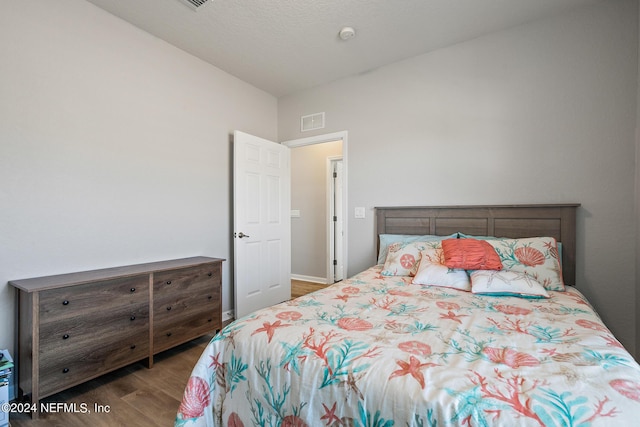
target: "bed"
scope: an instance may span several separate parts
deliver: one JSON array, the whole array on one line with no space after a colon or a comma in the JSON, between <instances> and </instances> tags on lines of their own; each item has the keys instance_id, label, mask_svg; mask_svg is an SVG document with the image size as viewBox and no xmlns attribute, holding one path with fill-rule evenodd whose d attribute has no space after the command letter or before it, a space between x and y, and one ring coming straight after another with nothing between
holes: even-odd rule
<instances>
[{"instance_id":1,"label":"bed","mask_svg":"<svg viewBox=\"0 0 640 427\"><path fill-rule=\"evenodd\" d=\"M576 204L566 205L539 205L376 208L377 263L365 271L325 289L255 312L226 326L209 343L189 378L176 419L175 426L454 426L631 426L640 421L640 367L610 332L576 286ZM476 246L484 249L481 265L472 269L446 267L462 249L465 264ZM413 263L407 262L417 247L422 260ZM543 273L538 268L555 259L557 265ZM474 278L471 290L463 287L464 275ZM503 268L493 267L494 253L499 255ZM545 276L560 273L560 284ZM413 269L413 275L404 275L402 268ZM514 274L500 283L500 275Z\"/></svg>"}]
</instances>

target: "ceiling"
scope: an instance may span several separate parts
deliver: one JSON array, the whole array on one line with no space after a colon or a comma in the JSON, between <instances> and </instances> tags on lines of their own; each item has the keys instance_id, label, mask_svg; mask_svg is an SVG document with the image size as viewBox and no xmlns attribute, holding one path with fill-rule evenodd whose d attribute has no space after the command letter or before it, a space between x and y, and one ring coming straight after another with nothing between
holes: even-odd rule
<instances>
[{"instance_id":1,"label":"ceiling","mask_svg":"<svg viewBox=\"0 0 640 427\"><path fill-rule=\"evenodd\" d=\"M353 75L479 36L562 12L571 8L595 3L600 0L212 0L195 10L184 0L86 0L157 37L277 97ZM356 36L347 41L340 40L338 33L343 26L352 26L356 31Z\"/></svg>"}]
</instances>

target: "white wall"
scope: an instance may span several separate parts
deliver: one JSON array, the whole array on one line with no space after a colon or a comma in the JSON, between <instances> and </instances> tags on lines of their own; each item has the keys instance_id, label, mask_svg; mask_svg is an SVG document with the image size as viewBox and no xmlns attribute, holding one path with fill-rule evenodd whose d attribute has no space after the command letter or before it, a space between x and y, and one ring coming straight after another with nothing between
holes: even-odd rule
<instances>
[{"instance_id":1,"label":"white wall","mask_svg":"<svg viewBox=\"0 0 640 427\"><path fill-rule=\"evenodd\" d=\"M6 284L8 280L199 255L231 259L230 181L230 136L235 128L274 140L276 136L277 99L177 49L82 0L0 1L0 326L0 348L13 348L14 325L13 290ZM223 269L223 310L232 307L229 261Z\"/></svg>"},{"instance_id":2,"label":"white wall","mask_svg":"<svg viewBox=\"0 0 640 427\"><path fill-rule=\"evenodd\" d=\"M346 129L349 133L349 275L374 263L373 206L582 202L578 220L577 287L590 298L609 327L630 351L634 351L636 333L635 273L634 202L634 167L638 54L637 1L615 0L576 10L552 18L512 28L279 99L278 104L279 140L299 138L299 116L324 110L328 126L321 134ZM366 220L353 220L354 206L368 206Z\"/></svg>"}]
</instances>

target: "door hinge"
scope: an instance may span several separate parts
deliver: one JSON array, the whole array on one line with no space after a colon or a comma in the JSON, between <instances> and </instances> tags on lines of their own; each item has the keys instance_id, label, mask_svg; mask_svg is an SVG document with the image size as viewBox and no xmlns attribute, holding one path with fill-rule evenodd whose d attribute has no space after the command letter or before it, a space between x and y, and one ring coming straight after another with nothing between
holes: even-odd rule
<instances>
[{"instance_id":1,"label":"door hinge","mask_svg":"<svg viewBox=\"0 0 640 427\"><path fill-rule=\"evenodd\" d=\"M333 265L336 266L337 266L337 260L333 260Z\"/></svg>"},{"instance_id":2,"label":"door hinge","mask_svg":"<svg viewBox=\"0 0 640 427\"><path fill-rule=\"evenodd\" d=\"M333 221L336 222L337 222L337 216L333 216Z\"/></svg>"},{"instance_id":3,"label":"door hinge","mask_svg":"<svg viewBox=\"0 0 640 427\"><path fill-rule=\"evenodd\" d=\"M333 178L337 178L337 172L334 171L333 174Z\"/></svg>"}]
</instances>

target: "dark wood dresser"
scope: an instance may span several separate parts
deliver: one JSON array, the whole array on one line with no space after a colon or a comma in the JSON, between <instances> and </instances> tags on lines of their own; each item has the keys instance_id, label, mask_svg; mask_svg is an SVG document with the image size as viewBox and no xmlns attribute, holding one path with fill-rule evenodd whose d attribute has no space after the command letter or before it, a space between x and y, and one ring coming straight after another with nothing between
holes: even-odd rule
<instances>
[{"instance_id":1,"label":"dark wood dresser","mask_svg":"<svg viewBox=\"0 0 640 427\"><path fill-rule=\"evenodd\" d=\"M68 388L129 364L147 358L151 369L154 354L220 329L222 325L221 302L221 268L223 259L204 257L188 258L13 281L8 283L17 289L16 295L18 383L23 394L30 395L32 402L38 404L39 400Z\"/></svg>"}]
</instances>

